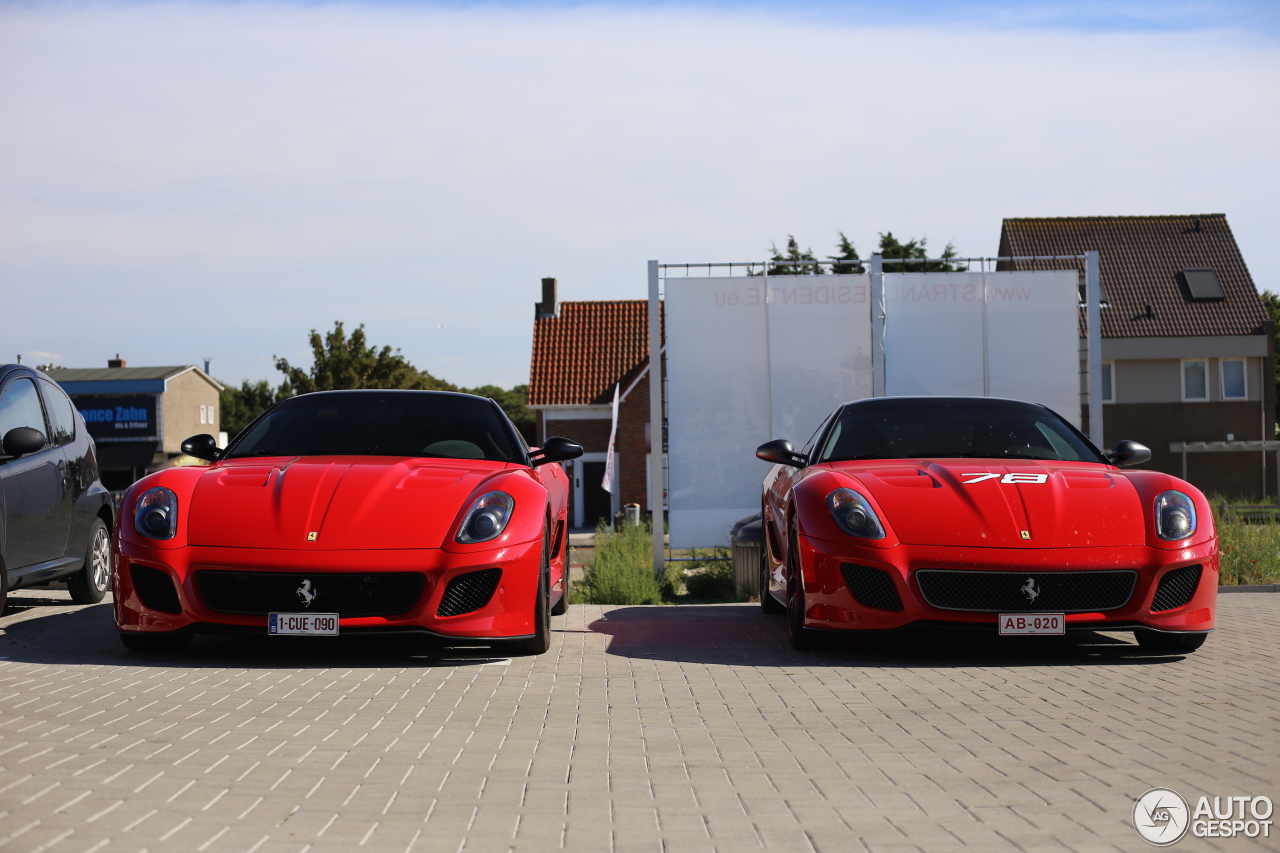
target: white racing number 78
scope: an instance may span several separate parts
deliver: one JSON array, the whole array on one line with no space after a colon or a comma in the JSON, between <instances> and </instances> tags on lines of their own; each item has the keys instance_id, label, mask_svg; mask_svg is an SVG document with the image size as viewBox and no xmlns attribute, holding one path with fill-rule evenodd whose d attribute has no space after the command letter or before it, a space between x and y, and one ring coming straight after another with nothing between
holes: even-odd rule
<instances>
[{"instance_id":1,"label":"white racing number 78","mask_svg":"<svg viewBox=\"0 0 1280 853\"><path fill-rule=\"evenodd\" d=\"M1007 473L1003 475L996 473L985 473L977 472L961 474L965 477L975 478L962 482L967 485L974 484L988 480L997 479L1003 484L1042 484L1047 483L1048 474L1018 473Z\"/></svg>"}]
</instances>

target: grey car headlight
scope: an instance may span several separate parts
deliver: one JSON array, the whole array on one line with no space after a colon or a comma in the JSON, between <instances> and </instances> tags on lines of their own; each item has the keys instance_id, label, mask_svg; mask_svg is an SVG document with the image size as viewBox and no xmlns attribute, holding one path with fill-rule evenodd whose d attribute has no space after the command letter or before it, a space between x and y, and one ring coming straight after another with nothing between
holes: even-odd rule
<instances>
[{"instance_id":1,"label":"grey car headlight","mask_svg":"<svg viewBox=\"0 0 1280 853\"><path fill-rule=\"evenodd\" d=\"M1196 512L1194 502L1184 493L1173 489L1160 494L1155 500L1155 519L1157 535L1160 539L1168 541L1177 541L1189 538L1195 534L1197 526Z\"/></svg>"},{"instance_id":2,"label":"grey car headlight","mask_svg":"<svg viewBox=\"0 0 1280 853\"><path fill-rule=\"evenodd\" d=\"M499 536L505 529L514 511L514 499L503 491L493 491L485 494L475 500L467 512L456 536L456 542L467 544L491 540Z\"/></svg>"},{"instance_id":3,"label":"grey car headlight","mask_svg":"<svg viewBox=\"0 0 1280 853\"><path fill-rule=\"evenodd\" d=\"M886 536L883 526L866 498L852 489L842 487L831 492L827 499L828 506L834 520L841 530L856 537L868 539L882 539Z\"/></svg>"},{"instance_id":4,"label":"grey car headlight","mask_svg":"<svg viewBox=\"0 0 1280 853\"><path fill-rule=\"evenodd\" d=\"M142 494L137 502L134 515L134 525L136 532L140 535L153 540L166 540L174 538L176 534L178 503L175 493L165 487L153 487Z\"/></svg>"}]
</instances>

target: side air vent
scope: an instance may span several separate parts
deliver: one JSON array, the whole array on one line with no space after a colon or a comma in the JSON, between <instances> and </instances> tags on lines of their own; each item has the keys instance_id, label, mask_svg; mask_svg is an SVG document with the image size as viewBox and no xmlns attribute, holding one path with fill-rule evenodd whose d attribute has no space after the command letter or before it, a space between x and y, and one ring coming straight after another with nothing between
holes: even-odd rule
<instances>
[{"instance_id":1,"label":"side air vent","mask_svg":"<svg viewBox=\"0 0 1280 853\"><path fill-rule=\"evenodd\" d=\"M172 578L167 572L151 567L130 563L130 572L135 590L143 605L150 609L171 614L181 614L182 608Z\"/></svg>"},{"instance_id":2,"label":"side air vent","mask_svg":"<svg viewBox=\"0 0 1280 853\"><path fill-rule=\"evenodd\" d=\"M499 567L461 574L448 582L436 615L443 617L457 616L478 610L488 603L497 587L503 571Z\"/></svg>"},{"instance_id":3,"label":"side air vent","mask_svg":"<svg viewBox=\"0 0 1280 853\"><path fill-rule=\"evenodd\" d=\"M864 607L886 611L899 612L903 610L903 605L897 590L889 574L880 569L842 562L840 569L847 587L857 602Z\"/></svg>"},{"instance_id":4,"label":"side air vent","mask_svg":"<svg viewBox=\"0 0 1280 853\"><path fill-rule=\"evenodd\" d=\"M1189 602L1197 589L1202 570L1202 566L1197 564L1172 570L1162 576L1153 599L1151 612L1156 613L1175 609L1183 606Z\"/></svg>"}]
</instances>

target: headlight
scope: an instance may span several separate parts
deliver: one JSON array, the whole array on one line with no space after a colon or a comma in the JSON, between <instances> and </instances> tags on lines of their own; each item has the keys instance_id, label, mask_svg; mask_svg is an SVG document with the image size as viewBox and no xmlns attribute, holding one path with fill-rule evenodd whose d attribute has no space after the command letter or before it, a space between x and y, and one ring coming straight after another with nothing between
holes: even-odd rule
<instances>
[{"instance_id":1,"label":"headlight","mask_svg":"<svg viewBox=\"0 0 1280 853\"><path fill-rule=\"evenodd\" d=\"M1197 523L1194 502L1184 493L1174 490L1169 490L1160 494L1155 501L1155 517L1157 534L1160 539L1170 541L1183 540L1195 535Z\"/></svg>"},{"instance_id":2,"label":"headlight","mask_svg":"<svg viewBox=\"0 0 1280 853\"><path fill-rule=\"evenodd\" d=\"M867 500L860 494L848 488L839 488L830 493L827 500L828 506L834 520L843 531L854 536L867 539L881 539L885 537L885 532L877 516Z\"/></svg>"},{"instance_id":3,"label":"headlight","mask_svg":"<svg viewBox=\"0 0 1280 853\"><path fill-rule=\"evenodd\" d=\"M493 491L483 495L474 502L467 513L456 537L459 543L473 543L491 540L500 535L508 524L514 509L514 499L503 491Z\"/></svg>"},{"instance_id":4,"label":"headlight","mask_svg":"<svg viewBox=\"0 0 1280 853\"><path fill-rule=\"evenodd\" d=\"M134 517L134 526L138 534L154 540L166 540L174 538L176 533L178 505L176 495L169 489L162 487L155 487L144 492L137 502Z\"/></svg>"}]
</instances>

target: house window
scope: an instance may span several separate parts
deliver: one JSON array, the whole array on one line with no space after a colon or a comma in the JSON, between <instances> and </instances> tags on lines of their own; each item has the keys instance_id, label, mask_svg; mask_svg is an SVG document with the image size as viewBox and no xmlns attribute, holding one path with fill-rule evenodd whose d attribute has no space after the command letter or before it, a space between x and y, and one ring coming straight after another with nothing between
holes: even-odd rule
<instances>
[{"instance_id":1,"label":"house window","mask_svg":"<svg viewBox=\"0 0 1280 853\"><path fill-rule=\"evenodd\" d=\"M207 407L203 405L199 406L200 412L200 424L207 424Z\"/></svg>"},{"instance_id":2,"label":"house window","mask_svg":"<svg viewBox=\"0 0 1280 853\"><path fill-rule=\"evenodd\" d=\"M1115 402L1114 389L1114 362L1110 361L1104 361L1101 365L1102 391L1102 403L1111 403Z\"/></svg>"},{"instance_id":3,"label":"house window","mask_svg":"<svg viewBox=\"0 0 1280 853\"><path fill-rule=\"evenodd\" d=\"M1182 361L1182 394L1184 402L1208 400L1208 375L1206 359L1188 359Z\"/></svg>"},{"instance_id":4,"label":"house window","mask_svg":"<svg viewBox=\"0 0 1280 853\"><path fill-rule=\"evenodd\" d=\"M1245 367L1246 363L1244 359L1222 359L1220 363L1222 395L1222 400L1240 400L1247 399L1246 371Z\"/></svg>"}]
</instances>

